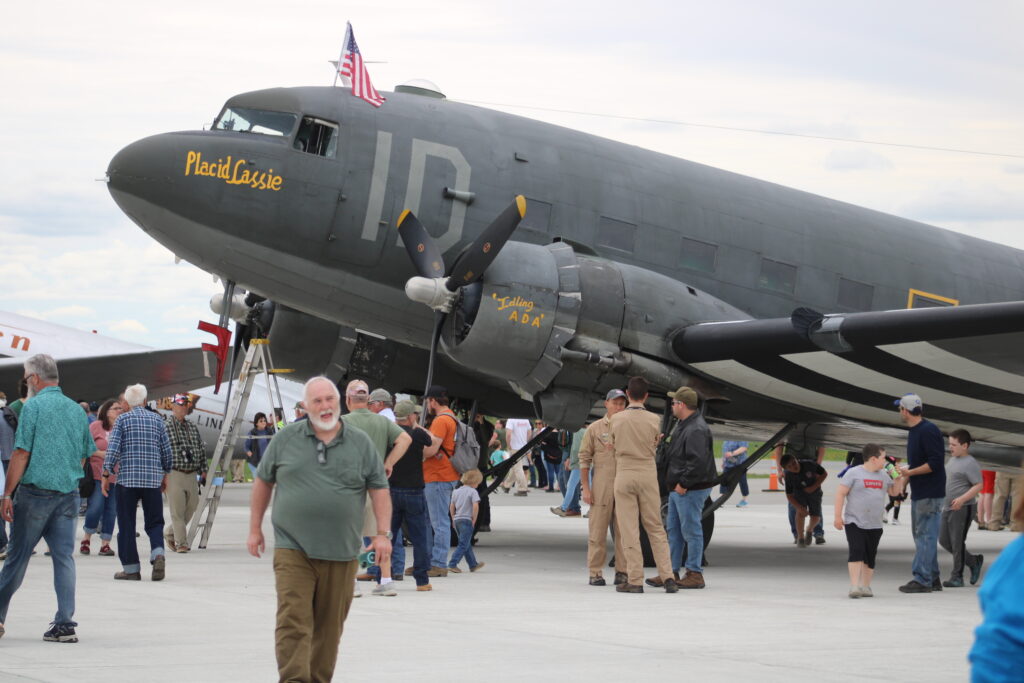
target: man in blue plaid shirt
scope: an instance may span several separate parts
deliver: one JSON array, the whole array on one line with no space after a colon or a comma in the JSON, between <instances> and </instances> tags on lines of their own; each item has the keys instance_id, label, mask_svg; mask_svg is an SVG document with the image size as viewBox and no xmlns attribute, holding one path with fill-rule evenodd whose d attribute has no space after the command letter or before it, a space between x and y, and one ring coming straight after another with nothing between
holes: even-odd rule
<instances>
[{"instance_id":1,"label":"man in blue plaid shirt","mask_svg":"<svg viewBox=\"0 0 1024 683\"><path fill-rule=\"evenodd\" d=\"M119 464L117 483L118 555L124 569L113 577L118 580L141 580L141 566L135 537L137 506L141 502L146 533L149 537L151 547L152 581L160 581L165 575L164 527L162 491L165 487L167 474L172 468L172 452L164 421L160 415L145 408L147 393L145 385L138 384L127 387L124 397L131 410L118 417L110 434L103 469L103 494L107 495L109 488L109 476Z\"/></svg>"}]
</instances>

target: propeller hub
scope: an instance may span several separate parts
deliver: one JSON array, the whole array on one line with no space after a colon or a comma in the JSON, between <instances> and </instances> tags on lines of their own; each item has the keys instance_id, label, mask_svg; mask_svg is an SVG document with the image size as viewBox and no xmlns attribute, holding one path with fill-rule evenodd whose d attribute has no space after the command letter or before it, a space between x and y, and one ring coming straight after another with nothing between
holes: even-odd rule
<instances>
[{"instance_id":1,"label":"propeller hub","mask_svg":"<svg viewBox=\"0 0 1024 683\"><path fill-rule=\"evenodd\" d=\"M446 285L446 278L431 278L416 276L409 279L405 286L405 292L410 300L424 304L436 311L447 313L451 311L453 301L455 296L455 292L450 291Z\"/></svg>"}]
</instances>

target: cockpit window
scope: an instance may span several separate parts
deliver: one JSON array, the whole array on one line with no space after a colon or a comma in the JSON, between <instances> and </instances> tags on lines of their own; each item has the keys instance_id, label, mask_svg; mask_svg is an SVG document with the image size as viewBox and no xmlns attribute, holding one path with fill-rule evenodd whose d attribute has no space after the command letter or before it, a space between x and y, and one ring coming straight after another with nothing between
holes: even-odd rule
<instances>
[{"instance_id":1,"label":"cockpit window","mask_svg":"<svg viewBox=\"0 0 1024 683\"><path fill-rule=\"evenodd\" d=\"M277 136L289 135L294 129L298 115L291 113L233 107L225 107L214 123L214 129Z\"/></svg>"},{"instance_id":2,"label":"cockpit window","mask_svg":"<svg viewBox=\"0 0 1024 683\"><path fill-rule=\"evenodd\" d=\"M297 150L329 158L335 157L338 137L338 124L311 116L303 116L293 147Z\"/></svg>"}]
</instances>

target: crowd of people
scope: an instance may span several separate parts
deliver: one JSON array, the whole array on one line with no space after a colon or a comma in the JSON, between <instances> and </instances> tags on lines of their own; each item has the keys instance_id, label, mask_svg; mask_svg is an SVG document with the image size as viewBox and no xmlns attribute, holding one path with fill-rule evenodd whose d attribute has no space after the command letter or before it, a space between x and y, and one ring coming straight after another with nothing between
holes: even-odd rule
<instances>
[{"instance_id":1,"label":"crowd of people","mask_svg":"<svg viewBox=\"0 0 1024 683\"><path fill-rule=\"evenodd\" d=\"M562 503L549 509L559 517L588 517L588 584L603 587L609 532L615 547L613 584L620 593L643 593L646 585L669 592L705 588L703 514L713 487L740 488L739 508L748 506L745 473L749 444L737 440L722 443L723 473L742 468L726 487L717 469L712 434L702 415L699 394L685 386L667 393L675 424L665 432L661 416L647 410L649 384L639 376L605 394L604 415L574 433L518 418L499 420L475 414L467 425L458 418L445 387L429 386L421 406L355 379L341 393L333 381L320 376L307 382L292 424L257 413L243 449L253 481L248 551L258 558L267 550L261 524L273 496L274 568L277 591L276 655L282 680L331 679L344 622L360 581L373 582L372 596L397 596L396 583L412 576L418 593L432 591L434 579L484 568L473 547L476 533L490 531L487 473L500 472L493 486L525 497L531 487L560 494ZM206 445L188 416L190 396L175 394L166 417L147 406L147 388L137 384L101 404L77 404L61 392L56 362L47 355L28 358L20 398L8 406L0 395L0 452L3 456L4 493L0 508L0 538L6 558L0 577L0 636L10 603L39 541L44 539L53 562L57 611L44 640L75 643L75 525L84 502L84 522L79 554L92 554L92 536L100 534L99 556L116 555L122 564L115 581L141 581L143 564L136 541L137 510L141 506L149 550L150 580L165 578L167 553L189 553L187 529L207 473ZM869 598L884 523L897 523L900 503L910 498L915 554L904 593L930 593L979 583L986 558L967 549L969 528L1002 529L1006 503L1016 492L1000 476L988 477L970 453L972 435L960 428L948 434L949 460L939 427L924 418L921 397L911 393L895 401L908 430L905 465L873 443L851 454L836 486L833 524L848 540L849 598ZM794 543L801 548L823 544L823 485L828 476L819 450L815 459L778 452ZM971 656L976 663L999 657L995 644L1010 637L997 624L1020 617L1005 601L1021 598L1006 558L1023 553L1019 538L991 570L980 598L987 618ZM640 527L647 536L656 574L646 577ZM945 581L939 575L938 546L949 552L953 565ZM1024 512L1018 499L1010 528L1021 530ZM412 547L413 567L406 568L405 544ZM165 497L171 522L164 524ZM523 459L502 467L511 456Z\"/></svg>"}]
</instances>

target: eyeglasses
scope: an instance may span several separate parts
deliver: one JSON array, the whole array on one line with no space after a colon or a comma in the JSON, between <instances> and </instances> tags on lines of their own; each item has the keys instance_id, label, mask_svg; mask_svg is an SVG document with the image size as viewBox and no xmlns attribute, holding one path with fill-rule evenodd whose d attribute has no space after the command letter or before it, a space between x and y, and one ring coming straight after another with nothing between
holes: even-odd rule
<instances>
[{"instance_id":1,"label":"eyeglasses","mask_svg":"<svg viewBox=\"0 0 1024 683\"><path fill-rule=\"evenodd\" d=\"M316 444L317 454L317 460L320 465L326 465L326 446L324 442L318 439Z\"/></svg>"}]
</instances>

